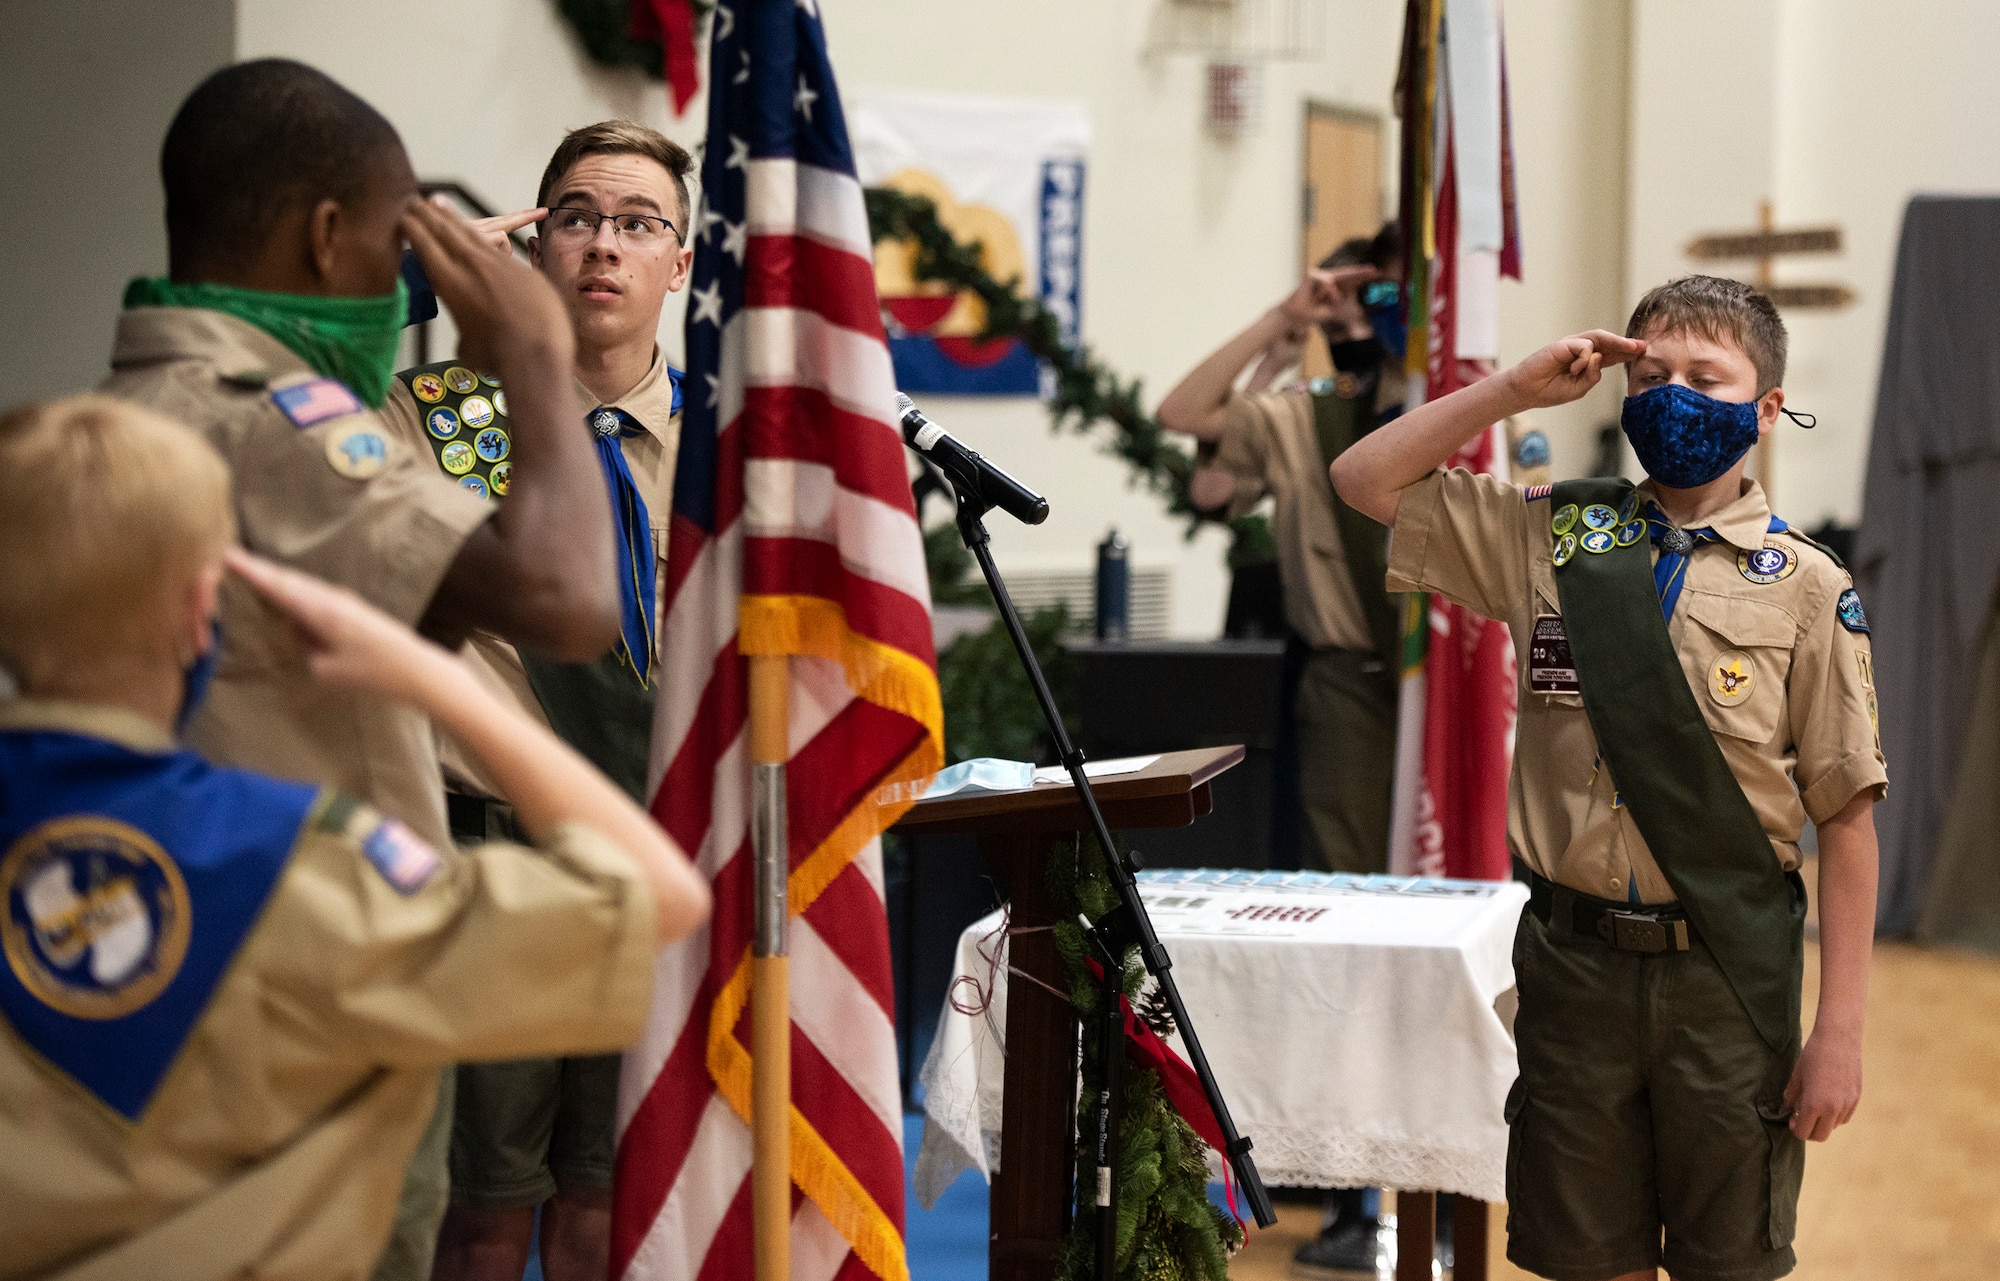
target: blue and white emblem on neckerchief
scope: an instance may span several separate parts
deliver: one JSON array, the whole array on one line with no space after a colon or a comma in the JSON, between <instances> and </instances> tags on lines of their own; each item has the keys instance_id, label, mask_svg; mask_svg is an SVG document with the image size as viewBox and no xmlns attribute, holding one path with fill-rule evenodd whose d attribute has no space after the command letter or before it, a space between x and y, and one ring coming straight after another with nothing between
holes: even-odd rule
<instances>
[{"instance_id":1,"label":"blue and white emblem on neckerchief","mask_svg":"<svg viewBox=\"0 0 2000 1281\"><path fill-rule=\"evenodd\" d=\"M129 1121L141 1115L205 1010L280 876L317 793L309 787L214 767L190 752L147 754L87 736L49 731L0 733L0 780L8 799L0 824L0 1014L27 1047Z\"/></svg>"}]
</instances>

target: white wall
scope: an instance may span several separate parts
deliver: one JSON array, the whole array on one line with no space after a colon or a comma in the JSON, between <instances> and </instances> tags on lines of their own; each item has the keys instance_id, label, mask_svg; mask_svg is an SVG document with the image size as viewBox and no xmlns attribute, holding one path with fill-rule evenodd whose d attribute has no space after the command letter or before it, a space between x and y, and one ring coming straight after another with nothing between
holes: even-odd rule
<instances>
[{"instance_id":1,"label":"white wall","mask_svg":"<svg viewBox=\"0 0 2000 1281\"><path fill-rule=\"evenodd\" d=\"M193 0L137 5L110 0L0 0L0 173L9 201L6 233L0 241L0 406L91 388L107 373L110 346L123 288L132 276L164 274L166 253L157 153L172 114L195 83L231 59L234 0Z\"/></svg>"}]
</instances>

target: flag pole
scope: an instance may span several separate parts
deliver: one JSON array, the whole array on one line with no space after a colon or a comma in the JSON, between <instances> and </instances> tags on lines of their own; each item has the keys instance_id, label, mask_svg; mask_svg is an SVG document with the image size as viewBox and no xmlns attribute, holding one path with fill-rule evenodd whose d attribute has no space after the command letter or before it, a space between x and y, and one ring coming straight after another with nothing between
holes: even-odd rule
<instances>
[{"instance_id":1,"label":"flag pole","mask_svg":"<svg viewBox=\"0 0 2000 1281\"><path fill-rule=\"evenodd\" d=\"M752 1089L754 1262L757 1281L788 1281L792 1181L789 1163L790 1085L787 920L788 836L785 773L788 750L788 657L783 655L749 656L750 736L753 782L752 854L754 867L752 989Z\"/></svg>"}]
</instances>

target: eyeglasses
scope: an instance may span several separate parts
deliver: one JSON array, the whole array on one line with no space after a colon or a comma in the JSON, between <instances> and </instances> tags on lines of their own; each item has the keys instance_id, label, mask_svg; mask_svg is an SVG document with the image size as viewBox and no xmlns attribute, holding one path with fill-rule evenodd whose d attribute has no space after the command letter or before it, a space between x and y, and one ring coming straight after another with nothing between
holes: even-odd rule
<instances>
[{"instance_id":1,"label":"eyeglasses","mask_svg":"<svg viewBox=\"0 0 2000 1281\"><path fill-rule=\"evenodd\" d=\"M550 209L544 224L544 232L554 240L574 246L594 240L601 225L609 221L619 242L627 248L636 250L662 248L670 232L677 242L681 234L671 221L662 217L631 213L608 214L576 207L555 207Z\"/></svg>"}]
</instances>

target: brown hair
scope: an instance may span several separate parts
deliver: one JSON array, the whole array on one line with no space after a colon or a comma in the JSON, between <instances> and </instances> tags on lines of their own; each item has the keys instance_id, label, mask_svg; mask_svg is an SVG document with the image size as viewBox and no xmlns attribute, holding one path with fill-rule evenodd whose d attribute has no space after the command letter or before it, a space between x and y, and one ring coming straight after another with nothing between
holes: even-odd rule
<instances>
[{"instance_id":1,"label":"brown hair","mask_svg":"<svg viewBox=\"0 0 2000 1281\"><path fill-rule=\"evenodd\" d=\"M559 183L580 160L591 155L633 154L655 161L671 175L678 200L678 229L683 247L690 243L686 227L691 211L687 177L694 164L687 149L646 125L628 120L603 121L568 132L546 165L538 190L537 205L547 207Z\"/></svg>"},{"instance_id":2,"label":"brown hair","mask_svg":"<svg viewBox=\"0 0 2000 1281\"><path fill-rule=\"evenodd\" d=\"M1757 371L1759 398L1782 383L1787 359L1788 337L1784 323L1770 298L1749 284L1729 278L1691 274L1660 285L1647 292L1634 309L1625 331L1628 338L1640 338L1652 333L1693 333L1717 342L1733 343L1749 357Z\"/></svg>"},{"instance_id":3,"label":"brown hair","mask_svg":"<svg viewBox=\"0 0 2000 1281\"><path fill-rule=\"evenodd\" d=\"M0 661L27 694L45 688L63 672L107 660L157 651L172 645L173 612L200 571L218 561L235 536L228 467L195 431L138 406L100 394L23 405L0 417Z\"/></svg>"}]
</instances>

